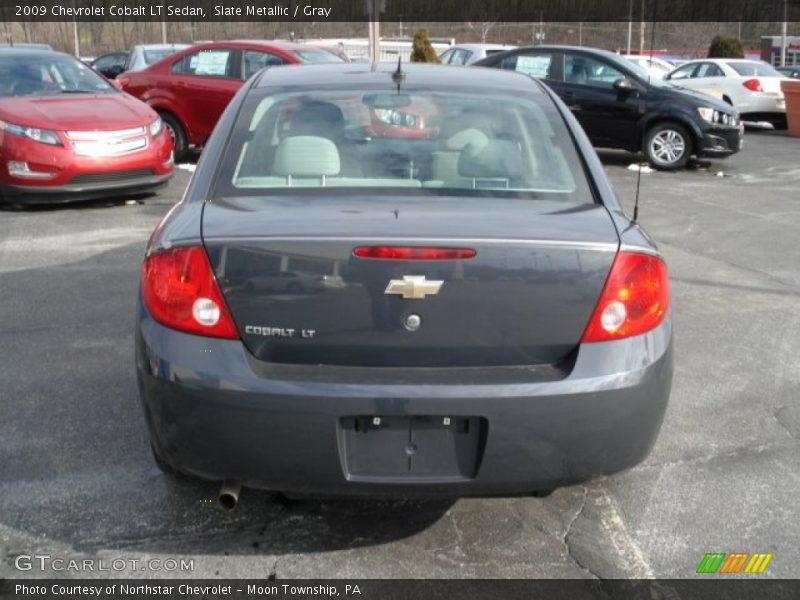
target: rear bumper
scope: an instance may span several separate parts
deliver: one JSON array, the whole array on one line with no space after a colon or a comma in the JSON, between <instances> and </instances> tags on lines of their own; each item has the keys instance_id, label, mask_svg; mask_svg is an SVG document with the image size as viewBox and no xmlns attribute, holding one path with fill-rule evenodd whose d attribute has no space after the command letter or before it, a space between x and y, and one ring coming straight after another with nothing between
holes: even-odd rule
<instances>
[{"instance_id":1,"label":"rear bumper","mask_svg":"<svg viewBox=\"0 0 800 600\"><path fill-rule=\"evenodd\" d=\"M522 493L555 487L632 467L647 456L657 438L668 399L672 375L671 323L669 317L651 333L625 340L581 346L569 374L520 367L452 369L397 369L272 365L256 362L239 341L216 340L175 332L154 322L140 305L136 337L137 379L154 450L176 470L209 480L235 479L248 486L299 493L454 496ZM467 477L357 477L350 473L342 446L342 419L354 416L409 416L476 417L486 424L476 471Z\"/></svg>"}]
</instances>

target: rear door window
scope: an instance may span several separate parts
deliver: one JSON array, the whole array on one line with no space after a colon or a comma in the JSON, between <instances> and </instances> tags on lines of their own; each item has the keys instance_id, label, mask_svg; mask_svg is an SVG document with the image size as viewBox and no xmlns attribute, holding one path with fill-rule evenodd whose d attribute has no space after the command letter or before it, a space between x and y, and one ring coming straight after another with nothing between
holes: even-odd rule
<instances>
[{"instance_id":1,"label":"rear door window","mask_svg":"<svg viewBox=\"0 0 800 600\"><path fill-rule=\"evenodd\" d=\"M501 68L512 70L540 79L554 79L554 53L523 53L507 57L501 62Z\"/></svg>"},{"instance_id":2,"label":"rear door window","mask_svg":"<svg viewBox=\"0 0 800 600\"><path fill-rule=\"evenodd\" d=\"M278 56L267 52L250 50L243 51L242 66L243 79L248 79L264 67L284 65L289 62Z\"/></svg>"},{"instance_id":3,"label":"rear door window","mask_svg":"<svg viewBox=\"0 0 800 600\"><path fill-rule=\"evenodd\" d=\"M581 85L586 85L608 89L612 89L615 81L620 78L624 77L623 73L608 63L584 55L567 53L565 56L564 73L564 79L566 83L571 83Z\"/></svg>"},{"instance_id":4,"label":"rear door window","mask_svg":"<svg viewBox=\"0 0 800 600\"><path fill-rule=\"evenodd\" d=\"M235 54L233 49L208 49L190 53L174 64L172 68L172 72L178 74L213 77L230 78L235 77L234 73L235 67L233 58Z\"/></svg>"}]
</instances>

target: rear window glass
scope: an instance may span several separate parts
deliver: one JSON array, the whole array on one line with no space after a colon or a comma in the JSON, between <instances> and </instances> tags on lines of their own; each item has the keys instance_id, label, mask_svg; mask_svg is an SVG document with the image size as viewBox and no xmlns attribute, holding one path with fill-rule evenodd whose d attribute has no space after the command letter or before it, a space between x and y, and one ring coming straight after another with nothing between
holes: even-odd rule
<instances>
[{"instance_id":1,"label":"rear window glass","mask_svg":"<svg viewBox=\"0 0 800 600\"><path fill-rule=\"evenodd\" d=\"M326 189L369 190L375 193L462 195L538 198L543 197L577 203L593 202L574 143L552 101L544 95L520 95L451 91L383 91L368 90L304 91L251 97L243 107L229 143L216 184L216 196L249 196L265 194L294 194L301 189L318 192Z\"/></svg>"},{"instance_id":2,"label":"rear window glass","mask_svg":"<svg viewBox=\"0 0 800 600\"><path fill-rule=\"evenodd\" d=\"M770 65L763 62L750 62L742 61L740 62L728 62L727 64L736 71L739 75L744 76L782 77L783 76Z\"/></svg>"},{"instance_id":3,"label":"rear window glass","mask_svg":"<svg viewBox=\"0 0 800 600\"><path fill-rule=\"evenodd\" d=\"M312 64L313 63L339 63L344 62L341 58L332 52L320 49L305 49L293 51L293 54L304 63Z\"/></svg>"},{"instance_id":4,"label":"rear window glass","mask_svg":"<svg viewBox=\"0 0 800 600\"><path fill-rule=\"evenodd\" d=\"M144 60L147 65L152 64L174 53L177 50L170 48L164 49L147 49L143 51Z\"/></svg>"}]
</instances>

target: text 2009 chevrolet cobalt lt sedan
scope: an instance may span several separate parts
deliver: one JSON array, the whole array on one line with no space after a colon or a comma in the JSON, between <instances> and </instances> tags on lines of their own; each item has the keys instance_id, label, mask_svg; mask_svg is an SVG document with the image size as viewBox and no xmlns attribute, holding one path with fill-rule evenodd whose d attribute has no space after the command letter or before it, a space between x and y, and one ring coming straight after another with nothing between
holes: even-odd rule
<instances>
[{"instance_id":1,"label":"text 2009 chevrolet cobalt lt sedan","mask_svg":"<svg viewBox=\"0 0 800 600\"><path fill-rule=\"evenodd\" d=\"M673 377L667 272L662 257L640 228L624 216L589 142L564 104L536 80L517 73L410 65L397 72L395 67L346 64L270 69L253 78L234 98L207 146L184 200L164 219L152 237L143 266L136 333L138 382L156 459L162 467L203 478L288 492L469 495L540 491L635 465L647 455L658 434ZM315 292L283 286L247 286L255 278L282 272L317 275Z\"/></svg>"}]
</instances>

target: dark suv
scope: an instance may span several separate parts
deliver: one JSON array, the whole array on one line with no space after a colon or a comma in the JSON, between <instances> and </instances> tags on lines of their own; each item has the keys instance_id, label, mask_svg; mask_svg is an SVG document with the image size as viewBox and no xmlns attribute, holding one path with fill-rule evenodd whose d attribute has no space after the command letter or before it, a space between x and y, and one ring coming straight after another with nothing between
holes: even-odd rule
<instances>
[{"instance_id":1,"label":"dark suv","mask_svg":"<svg viewBox=\"0 0 800 600\"><path fill-rule=\"evenodd\" d=\"M662 169L677 169L686 165L691 156L726 157L739 151L742 145L743 127L733 106L711 96L685 89L662 80L651 79L645 70L621 56L602 50L565 46L536 46L499 53L478 61L473 65L514 70L545 81L571 109L595 146L617 148L636 152L642 150L652 165Z\"/></svg>"}]
</instances>

